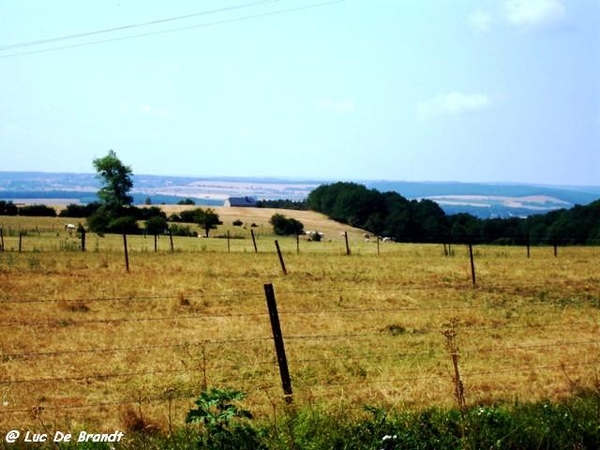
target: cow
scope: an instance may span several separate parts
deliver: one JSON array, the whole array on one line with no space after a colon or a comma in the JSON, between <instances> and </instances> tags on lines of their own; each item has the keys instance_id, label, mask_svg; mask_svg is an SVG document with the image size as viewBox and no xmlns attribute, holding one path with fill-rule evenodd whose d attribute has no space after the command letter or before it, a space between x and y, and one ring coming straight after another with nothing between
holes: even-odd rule
<instances>
[{"instance_id":1,"label":"cow","mask_svg":"<svg viewBox=\"0 0 600 450\"><path fill-rule=\"evenodd\" d=\"M64 225L65 232L66 230L69 234L70 235L74 232L76 231L76 227L74 224L68 223Z\"/></svg>"}]
</instances>

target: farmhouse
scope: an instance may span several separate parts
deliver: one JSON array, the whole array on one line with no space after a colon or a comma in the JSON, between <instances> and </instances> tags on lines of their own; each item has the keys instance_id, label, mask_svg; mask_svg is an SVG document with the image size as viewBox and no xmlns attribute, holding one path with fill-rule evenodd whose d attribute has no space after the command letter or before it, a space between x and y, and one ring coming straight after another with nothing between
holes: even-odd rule
<instances>
[{"instance_id":1,"label":"farmhouse","mask_svg":"<svg viewBox=\"0 0 600 450\"><path fill-rule=\"evenodd\" d=\"M246 197L230 197L225 201L224 206L229 207L256 207L256 199L252 197L244 196Z\"/></svg>"}]
</instances>

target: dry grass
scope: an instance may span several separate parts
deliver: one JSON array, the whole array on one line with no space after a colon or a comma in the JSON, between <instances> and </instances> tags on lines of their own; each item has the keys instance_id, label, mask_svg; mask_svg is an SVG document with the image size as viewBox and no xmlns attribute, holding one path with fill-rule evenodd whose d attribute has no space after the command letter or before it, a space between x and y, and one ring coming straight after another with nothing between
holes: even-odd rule
<instances>
[{"instance_id":1,"label":"dry grass","mask_svg":"<svg viewBox=\"0 0 600 450\"><path fill-rule=\"evenodd\" d=\"M235 219L257 222L259 252L255 254L250 238L232 239L229 254L225 239L176 238L173 254L162 236L155 254L150 238L129 237L131 272L124 272L121 236L88 236L88 252L82 253L56 243L69 238L61 229L43 231L41 222L20 223L21 228L42 230L26 236L23 253L13 252L15 236L5 236L7 251L0 253L0 300L3 312L0 321L0 429L36 424L29 410L38 404L46 407L41 418L49 427L101 429L143 423L166 428L169 421L179 424L203 385L238 387L249 394L247 406L260 416L270 416L283 407L263 287L265 283L274 283L297 404L356 411L366 404L397 408L412 408L453 404L452 366L442 332L454 322L460 354L459 364L468 404L517 399L559 398L595 384L599 366L600 280L597 274L599 248L561 248L555 259L550 248L533 248L530 260L522 248L476 247L477 287L471 286L467 251L457 246L455 257L444 257L441 246L382 244L378 256L376 243L364 243L360 230L351 230L352 256L346 256L340 225L316 221L309 227L326 231L332 242L301 242L298 255L294 238L279 238L289 275L283 276L266 223L271 213L254 217L250 209L220 214L226 226ZM42 225L59 228L59 219ZM0 223L6 232L9 225L2 217ZM306 223L303 215L288 214Z\"/></svg>"}]
</instances>

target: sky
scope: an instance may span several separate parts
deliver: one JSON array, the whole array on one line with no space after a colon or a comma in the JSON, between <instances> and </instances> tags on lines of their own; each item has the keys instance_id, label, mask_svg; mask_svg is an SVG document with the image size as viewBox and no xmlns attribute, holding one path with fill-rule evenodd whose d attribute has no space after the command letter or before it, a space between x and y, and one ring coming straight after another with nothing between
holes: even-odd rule
<instances>
[{"instance_id":1,"label":"sky","mask_svg":"<svg viewBox=\"0 0 600 450\"><path fill-rule=\"evenodd\" d=\"M0 0L0 171L94 172L93 159L105 156L110 148L136 174L173 175L208 177L264 177L341 181L372 180L503 182L563 185L600 185L600 0L253 0L158 1Z\"/></svg>"}]
</instances>

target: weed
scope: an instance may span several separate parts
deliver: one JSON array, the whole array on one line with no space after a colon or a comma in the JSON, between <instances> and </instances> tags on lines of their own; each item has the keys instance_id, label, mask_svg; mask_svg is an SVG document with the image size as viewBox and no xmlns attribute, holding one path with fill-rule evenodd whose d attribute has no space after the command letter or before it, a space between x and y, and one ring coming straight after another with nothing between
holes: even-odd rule
<instances>
[{"instance_id":1,"label":"weed","mask_svg":"<svg viewBox=\"0 0 600 450\"><path fill-rule=\"evenodd\" d=\"M190 410L186 417L186 423L198 423L203 425L205 432L199 446L203 448L238 449L257 449L266 448L260 441L256 430L242 421L253 418L252 414L247 410L241 408L236 404L245 398L245 394L239 391L231 389L220 389L212 388L207 391L203 391L195 402L196 408Z\"/></svg>"}]
</instances>

